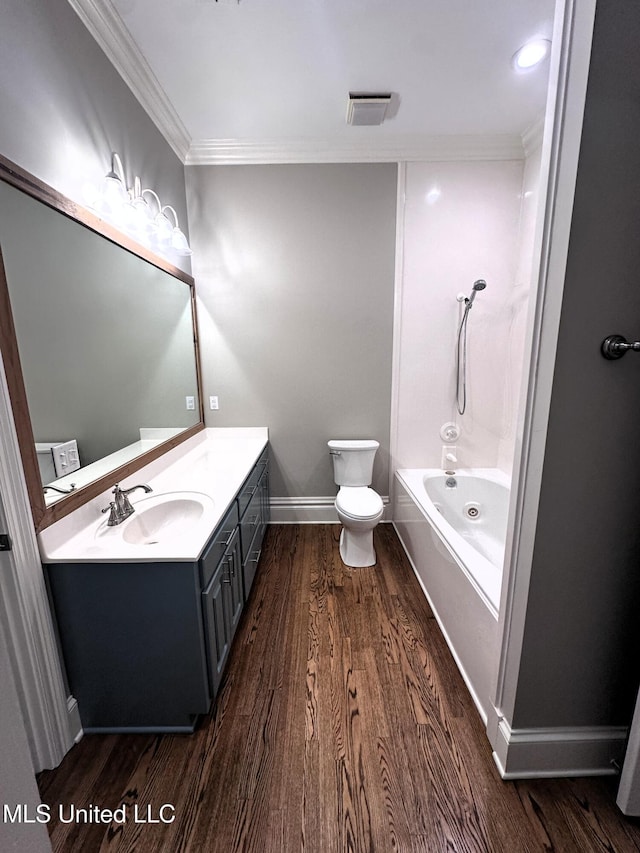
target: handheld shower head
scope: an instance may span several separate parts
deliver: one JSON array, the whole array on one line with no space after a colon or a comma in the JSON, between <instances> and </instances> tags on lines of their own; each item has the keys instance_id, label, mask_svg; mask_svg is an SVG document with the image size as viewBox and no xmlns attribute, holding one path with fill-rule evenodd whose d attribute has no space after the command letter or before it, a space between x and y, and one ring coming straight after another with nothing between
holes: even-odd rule
<instances>
[{"instance_id":1,"label":"handheld shower head","mask_svg":"<svg viewBox=\"0 0 640 853\"><path fill-rule=\"evenodd\" d=\"M467 309L471 307L477 293L478 292L485 289L487 285L485 280L481 279L475 281L472 287L472 291L470 297L465 300Z\"/></svg>"}]
</instances>

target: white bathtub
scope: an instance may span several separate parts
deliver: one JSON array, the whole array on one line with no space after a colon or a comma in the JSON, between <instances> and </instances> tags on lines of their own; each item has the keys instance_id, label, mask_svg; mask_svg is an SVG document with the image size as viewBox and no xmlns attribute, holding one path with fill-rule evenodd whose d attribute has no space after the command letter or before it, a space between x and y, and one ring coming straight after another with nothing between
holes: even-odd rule
<instances>
[{"instance_id":1,"label":"white bathtub","mask_svg":"<svg viewBox=\"0 0 640 853\"><path fill-rule=\"evenodd\" d=\"M496 469L457 470L451 479L440 469L401 469L397 471L394 493L394 524L419 580L482 717L486 721L497 651L497 626L509 500L509 482L504 473Z\"/></svg>"}]
</instances>

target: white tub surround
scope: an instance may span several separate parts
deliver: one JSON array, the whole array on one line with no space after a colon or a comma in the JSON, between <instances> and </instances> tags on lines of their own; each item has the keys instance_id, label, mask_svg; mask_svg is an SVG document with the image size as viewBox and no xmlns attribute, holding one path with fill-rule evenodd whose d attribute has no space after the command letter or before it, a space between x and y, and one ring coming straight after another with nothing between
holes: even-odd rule
<instances>
[{"instance_id":1,"label":"white tub surround","mask_svg":"<svg viewBox=\"0 0 640 853\"><path fill-rule=\"evenodd\" d=\"M515 431L514 407L518 398L519 376L524 340L520 323L526 311L530 272L524 261L519 265L519 245L530 238L521 225L524 161L410 162L400 166L398 216L402 218L402 229L398 236L398 261L396 283L394 378L394 439L391 449L395 469L440 465L442 442L440 426L454 420L462 430L456 444L459 465L466 468L497 467L503 459L510 473ZM455 356L457 331L462 317L462 305L456 301L458 293L468 294L475 280L484 279L488 285L475 301L468 322L467 383L467 407L464 415L457 414L455 403Z\"/></svg>"},{"instance_id":2,"label":"white tub surround","mask_svg":"<svg viewBox=\"0 0 640 853\"><path fill-rule=\"evenodd\" d=\"M394 524L420 583L483 720L487 722L498 637L498 617L508 489L508 480L502 472L493 469L470 471L461 470L455 472L456 488L446 489L444 472L436 469L400 469L396 475L394 502ZM479 510L476 520L466 514L471 507Z\"/></svg>"},{"instance_id":3,"label":"white tub surround","mask_svg":"<svg viewBox=\"0 0 640 853\"><path fill-rule=\"evenodd\" d=\"M163 495L194 493L194 501L202 494L205 510L197 523L175 533L169 541L165 538L158 544L133 544L126 541L118 528L128 524L107 528L108 514L101 513L113 499L111 489L37 534L42 562L49 563L191 561L199 558L209 537L224 515L268 441L268 428L208 428L135 473L119 484L123 490L142 483L152 487L152 493L135 492L129 497L133 506L142 509Z\"/></svg>"}]
</instances>

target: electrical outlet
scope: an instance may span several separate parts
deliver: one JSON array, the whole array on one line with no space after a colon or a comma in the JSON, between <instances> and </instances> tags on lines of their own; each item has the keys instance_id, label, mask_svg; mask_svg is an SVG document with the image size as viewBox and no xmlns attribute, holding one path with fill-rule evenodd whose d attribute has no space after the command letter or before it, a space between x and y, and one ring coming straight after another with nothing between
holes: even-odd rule
<instances>
[{"instance_id":1,"label":"electrical outlet","mask_svg":"<svg viewBox=\"0 0 640 853\"><path fill-rule=\"evenodd\" d=\"M219 403L218 396L210 396L209 401L210 406L210 410L218 410L219 408Z\"/></svg>"},{"instance_id":2,"label":"electrical outlet","mask_svg":"<svg viewBox=\"0 0 640 853\"><path fill-rule=\"evenodd\" d=\"M189 410L195 410L195 397L193 396L186 396L186 409Z\"/></svg>"}]
</instances>

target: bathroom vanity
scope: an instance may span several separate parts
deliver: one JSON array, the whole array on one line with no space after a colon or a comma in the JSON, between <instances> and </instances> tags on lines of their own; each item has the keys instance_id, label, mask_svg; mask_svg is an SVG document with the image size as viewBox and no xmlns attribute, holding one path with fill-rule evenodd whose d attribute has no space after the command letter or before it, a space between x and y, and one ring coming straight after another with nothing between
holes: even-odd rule
<instances>
[{"instance_id":1,"label":"bathroom vanity","mask_svg":"<svg viewBox=\"0 0 640 853\"><path fill-rule=\"evenodd\" d=\"M102 511L112 498L108 492L40 533L38 538L71 694L76 698L85 732L193 731L198 715L207 713L217 693L235 633L254 581L266 525L269 520L268 437L266 428L207 429L132 476L123 489L145 482L154 490L149 494L131 493L135 513L119 525L109 527Z\"/></svg>"}]
</instances>

